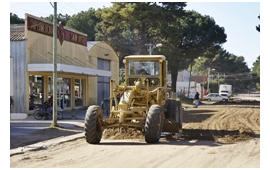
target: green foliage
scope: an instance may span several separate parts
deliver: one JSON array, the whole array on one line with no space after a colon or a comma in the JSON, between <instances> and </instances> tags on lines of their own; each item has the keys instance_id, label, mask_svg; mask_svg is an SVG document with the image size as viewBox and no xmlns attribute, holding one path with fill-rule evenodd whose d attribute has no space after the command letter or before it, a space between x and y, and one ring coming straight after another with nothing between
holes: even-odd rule
<instances>
[{"instance_id":1,"label":"green foliage","mask_svg":"<svg viewBox=\"0 0 270 170\"><path fill-rule=\"evenodd\" d=\"M211 90L210 89L211 93L218 93L219 91L219 89L218 80L215 80L210 83L209 82L209 87Z\"/></svg>"},{"instance_id":2,"label":"green foliage","mask_svg":"<svg viewBox=\"0 0 270 170\"><path fill-rule=\"evenodd\" d=\"M67 24L66 26L68 27L76 30L87 34L87 37L88 41L95 41L95 33L96 35L95 27L101 20L98 18L97 18L95 9L91 8L87 11L83 11L77 14L72 16L67 22Z\"/></svg>"},{"instance_id":3,"label":"green foliage","mask_svg":"<svg viewBox=\"0 0 270 170\"><path fill-rule=\"evenodd\" d=\"M195 62L192 70L200 75L208 76L208 69L210 69L210 80L209 86L211 90L211 92L218 92L218 81L220 85L221 84L230 84L238 91L244 90L245 89L249 89L256 88L256 84L258 81L257 77L256 79L256 74L252 74L251 75L250 70L247 66L246 62L244 61L244 57L240 56L236 56L233 54L231 54L225 50L221 49L219 49L216 53L208 52L204 53L204 55L197 59L195 59ZM207 81L204 85L205 89L207 89ZM211 58L210 59L209 55L213 55L215 57Z\"/></svg>"},{"instance_id":4,"label":"green foliage","mask_svg":"<svg viewBox=\"0 0 270 170\"><path fill-rule=\"evenodd\" d=\"M16 14L10 13L10 24L24 24L25 22L25 20L18 17Z\"/></svg>"},{"instance_id":5,"label":"green foliage","mask_svg":"<svg viewBox=\"0 0 270 170\"><path fill-rule=\"evenodd\" d=\"M256 29L259 33L260 31L260 23L257 27L256 25ZM260 15L258 17L260 20Z\"/></svg>"},{"instance_id":6,"label":"green foliage","mask_svg":"<svg viewBox=\"0 0 270 170\"><path fill-rule=\"evenodd\" d=\"M256 83L256 89L259 90L260 90L260 83Z\"/></svg>"},{"instance_id":7,"label":"green foliage","mask_svg":"<svg viewBox=\"0 0 270 170\"><path fill-rule=\"evenodd\" d=\"M66 24L71 17L72 16L67 15L69 14L64 15L60 13L58 14L57 15L57 23L60 23L61 22L63 26L66 26ZM51 22L54 22L54 16L52 13L50 16L46 17L41 17L41 19L43 19L47 20Z\"/></svg>"},{"instance_id":8,"label":"green foliage","mask_svg":"<svg viewBox=\"0 0 270 170\"><path fill-rule=\"evenodd\" d=\"M170 37L172 41L169 43L176 44L178 49L181 50L175 56L169 55L169 58L178 58L172 60L168 65L170 71L172 75L172 88L176 90L176 79L178 72L178 70L182 70L192 66L194 64L194 60L201 56L208 51L213 53L219 49L221 44L225 43L227 37L225 33L224 28L220 27L215 23L214 19L208 16L204 16L194 11L187 11L183 17L177 19L177 22L174 24L175 30ZM213 55L209 55L208 58L213 58ZM180 63L184 65L175 66Z\"/></svg>"},{"instance_id":9,"label":"green foliage","mask_svg":"<svg viewBox=\"0 0 270 170\"><path fill-rule=\"evenodd\" d=\"M183 9L186 5L186 3L178 2L165 2L159 4L155 3L146 2L115 2L112 7L103 9L97 12L97 16L102 20L96 25L96 39L99 40L108 42L116 50L120 57L120 61L127 55L139 54L141 55L148 54L145 44L150 43L154 44L161 43L164 45L155 54L157 53L165 55L168 61L168 68L172 76L172 87L175 92L176 82L176 78L179 70L187 69L194 59L201 55L207 50L212 51L217 50L220 44L226 42L226 35L223 28L216 25L214 20L208 16L203 16L194 11L189 11L185 12ZM120 67L122 67L122 63L120 62Z\"/></svg>"},{"instance_id":10,"label":"green foliage","mask_svg":"<svg viewBox=\"0 0 270 170\"><path fill-rule=\"evenodd\" d=\"M256 89L259 90L260 88L260 56L258 56L256 61L253 63L253 67L251 73L251 74L255 79L256 80L252 83L256 84Z\"/></svg>"},{"instance_id":11,"label":"green foliage","mask_svg":"<svg viewBox=\"0 0 270 170\"><path fill-rule=\"evenodd\" d=\"M223 49L219 49L216 53L204 53L199 59L195 59L195 61L193 69L194 72L198 72L201 75L207 75L208 73L208 68L213 69L215 69L215 72L221 74L221 75L225 74L246 73L250 72L250 70L247 66L246 62L244 61L244 57L240 56L236 56L227 52L227 51ZM209 55L212 55L212 58L209 57Z\"/></svg>"},{"instance_id":12,"label":"green foliage","mask_svg":"<svg viewBox=\"0 0 270 170\"><path fill-rule=\"evenodd\" d=\"M257 76L260 77L260 56L258 56L257 59L253 64L252 73L251 71L252 74Z\"/></svg>"},{"instance_id":13,"label":"green foliage","mask_svg":"<svg viewBox=\"0 0 270 170\"><path fill-rule=\"evenodd\" d=\"M131 3L127 2L115 2L111 8L104 8L97 13L97 16L103 20L97 24L96 29L97 33L96 36L97 40L105 41L112 45L119 55L120 57L120 62L126 55L143 54L148 54L145 44L150 43L154 44L166 42L166 37L168 36L170 25L174 23L177 18L173 16L179 16L183 14L183 10L182 10L186 3L162 3L159 6L157 3L143 2L135 2Z\"/></svg>"},{"instance_id":14,"label":"green foliage","mask_svg":"<svg viewBox=\"0 0 270 170\"><path fill-rule=\"evenodd\" d=\"M227 84L232 84L235 89L240 89L237 91L240 91L246 89L254 88L256 86L255 84L257 81L256 77L255 77L250 73L250 69L248 68L243 56L236 56L227 52L224 50L220 50L220 51L215 57L213 61L212 59L212 67L211 66L211 65L208 67L214 68L215 68L215 72L214 73L218 72L220 76L221 77L226 76L225 80Z\"/></svg>"}]
</instances>

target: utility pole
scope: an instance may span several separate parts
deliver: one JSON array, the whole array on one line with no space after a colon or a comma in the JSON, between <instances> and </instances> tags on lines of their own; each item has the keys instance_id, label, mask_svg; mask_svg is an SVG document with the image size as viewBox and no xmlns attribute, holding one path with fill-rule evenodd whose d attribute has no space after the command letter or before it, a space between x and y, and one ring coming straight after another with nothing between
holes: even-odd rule
<instances>
[{"instance_id":1,"label":"utility pole","mask_svg":"<svg viewBox=\"0 0 270 170\"><path fill-rule=\"evenodd\" d=\"M207 83L208 81L207 86L207 93L209 93L209 82L210 78L209 80L210 72L210 68L208 68L208 77L207 75L208 78Z\"/></svg>"},{"instance_id":2,"label":"utility pole","mask_svg":"<svg viewBox=\"0 0 270 170\"><path fill-rule=\"evenodd\" d=\"M219 79L219 71L218 73L218 89L219 87L220 82Z\"/></svg>"},{"instance_id":3,"label":"utility pole","mask_svg":"<svg viewBox=\"0 0 270 170\"><path fill-rule=\"evenodd\" d=\"M53 123L52 121L51 126L58 126L57 123L57 2L54 2L54 8L53 31L53 63L54 67L53 72Z\"/></svg>"},{"instance_id":4,"label":"utility pole","mask_svg":"<svg viewBox=\"0 0 270 170\"><path fill-rule=\"evenodd\" d=\"M190 66L191 66L189 80L188 93L188 97L189 99L190 89L191 78L192 66L192 61L190 61ZM196 82L195 83L196 85Z\"/></svg>"}]
</instances>

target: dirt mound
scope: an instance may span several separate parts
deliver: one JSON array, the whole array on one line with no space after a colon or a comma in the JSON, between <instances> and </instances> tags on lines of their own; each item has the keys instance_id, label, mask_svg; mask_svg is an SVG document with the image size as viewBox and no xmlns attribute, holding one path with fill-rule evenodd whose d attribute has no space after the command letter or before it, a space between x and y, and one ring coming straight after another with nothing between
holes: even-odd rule
<instances>
[{"instance_id":1,"label":"dirt mound","mask_svg":"<svg viewBox=\"0 0 270 170\"><path fill-rule=\"evenodd\" d=\"M244 141L251 139L255 137L255 133L250 129L246 128L247 129L242 128L239 130L230 130L232 131L226 130L212 130L192 129L183 129L182 141L183 140L209 140L217 142L230 143L232 143Z\"/></svg>"},{"instance_id":2,"label":"dirt mound","mask_svg":"<svg viewBox=\"0 0 270 170\"><path fill-rule=\"evenodd\" d=\"M220 106L218 107L212 107L190 108L186 109L184 114L183 138L189 140L193 139L202 140L211 140L219 142L230 143L239 142L251 139L260 135L260 107L253 107L241 106L237 107L229 106Z\"/></svg>"},{"instance_id":3,"label":"dirt mound","mask_svg":"<svg viewBox=\"0 0 270 170\"><path fill-rule=\"evenodd\" d=\"M103 139L116 139L114 140L121 139L144 139L144 136L141 130L140 129L132 128L113 128L109 129L105 129L102 136Z\"/></svg>"},{"instance_id":4,"label":"dirt mound","mask_svg":"<svg viewBox=\"0 0 270 170\"><path fill-rule=\"evenodd\" d=\"M226 106L212 107L186 108L184 112L183 119L183 128L182 135L180 140L209 140L219 142L228 143L232 143L244 141L251 139L255 137L259 137L260 133L260 107L249 107L241 105L237 107L230 106ZM103 134L103 139L144 139L144 134L140 129L130 128L116 128L112 129L106 129ZM163 138L169 140L178 139L175 135L169 133L162 137Z\"/></svg>"}]
</instances>

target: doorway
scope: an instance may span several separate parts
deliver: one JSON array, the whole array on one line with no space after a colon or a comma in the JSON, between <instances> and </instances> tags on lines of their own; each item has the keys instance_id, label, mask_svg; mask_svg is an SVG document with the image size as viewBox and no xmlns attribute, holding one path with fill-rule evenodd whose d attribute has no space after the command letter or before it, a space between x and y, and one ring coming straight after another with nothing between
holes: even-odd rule
<instances>
[{"instance_id":1,"label":"doorway","mask_svg":"<svg viewBox=\"0 0 270 170\"><path fill-rule=\"evenodd\" d=\"M58 77L57 80L57 104L59 108L63 109L71 107L71 102L70 87L71 79L67 78ZM49 87L48 92L49 90L49 96L53 95L53 84L52 77L49 77Z\"/></svg>"}]
</instances>

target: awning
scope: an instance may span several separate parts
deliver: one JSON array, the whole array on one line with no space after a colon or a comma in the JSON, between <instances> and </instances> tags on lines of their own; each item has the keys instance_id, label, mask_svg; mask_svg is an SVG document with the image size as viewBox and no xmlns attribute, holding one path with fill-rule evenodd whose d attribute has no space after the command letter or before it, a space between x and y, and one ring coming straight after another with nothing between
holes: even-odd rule
<instances>
[{"instance_id":1,"label":"awning","mask_svg":"<svg viewBox=\"0 0 270 170\"><path fill-rule=\"evenodd\" d=\"M112 72L110 71L101 70L90 68L83 67L70 65L64 64L57 64L57 72L66 73L84 74L86 75L99 76L111 77L112 76ZM54 68L54 65L52 64L28 64L27 67L27 71L40 72L53 72Z\"/></svg>"}]
</instances>

